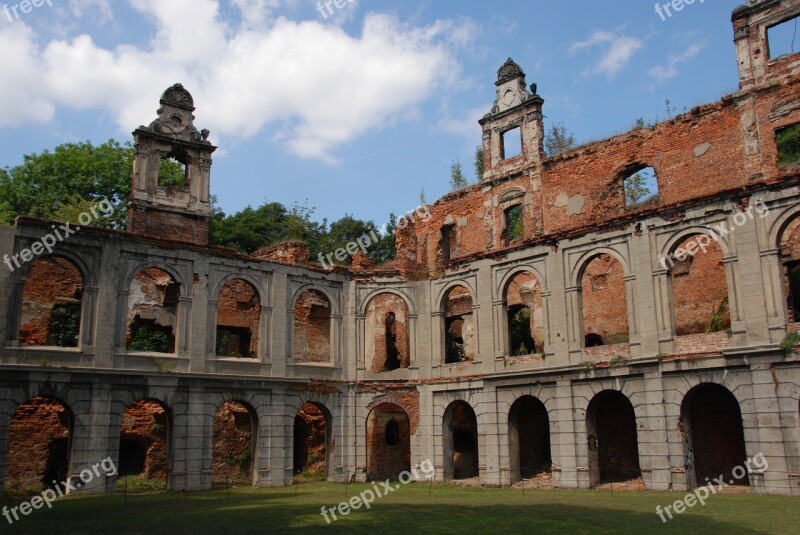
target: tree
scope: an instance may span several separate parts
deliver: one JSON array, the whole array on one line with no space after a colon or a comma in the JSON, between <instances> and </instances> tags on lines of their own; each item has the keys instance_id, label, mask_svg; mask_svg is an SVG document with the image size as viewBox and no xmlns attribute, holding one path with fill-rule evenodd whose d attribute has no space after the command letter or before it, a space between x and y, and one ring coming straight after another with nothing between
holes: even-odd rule
<instances>
[{"instance_id":1,"label":"tree","mask_svg":"<svg viewBox=\"0 0 800 535\"><path fill-rule=\"evenodd\" d=\"M568 132L563 123L555 123L546 134L544 139L545 153L549 158L568 151L575 147L575 139L573 134Z\"/></svg>"},{"instance_id":2,"label":"tree","mask_svg":"<svg viewBox=\"0 0 800 535\"><path fill-rule=\"evenodd\" d=\"M22 165L0 170L0 217L4 224L11 224L16 216L25 215L50 219L63 219L67 214L80 213L86 205L107 198L115 208L112 217L93 220L94 225L120 230L124 229L127 218L126 204L131 190L131 177L133 150L130 144L122 145L112 139L105 143L95 147L89 142L63 144L55 148L53 152L45 151L40 154L24 155Z\"/></svg>"},{"instance_id":3,"label":"tree","mask_svg":"<svg viewBox=\"0 0 800 535\"><path fill-rule=\"evenodd\" d=\"M474 159L474 165L477 181L482 182L485 170L484 151L482 145L478 145L475 150Z\"/></svg>"},{"instance_id":4,"label":"tree","mask_svg":"<svg viewBox=\"0 0 800 535\"><path fill-rule=\"evenodd\" d=\"M629 206L637 204L651 195L651 191L647 184L646 178L640 173L636 173L625 180L624 185L625 202L626 206Z\"/></svg>"},{"instance_id":5,"label":"tree","mask_svg":"<svg viewBox=\"0 0 800 535\"><path fill-rule=\"evenodd\" d=\"M455 192L466 188L468 185L467 181L463 175L462 163L457 159L452 162L450 167L451 177L450 182L451 190Z\"/></svg>"}]
</instances>

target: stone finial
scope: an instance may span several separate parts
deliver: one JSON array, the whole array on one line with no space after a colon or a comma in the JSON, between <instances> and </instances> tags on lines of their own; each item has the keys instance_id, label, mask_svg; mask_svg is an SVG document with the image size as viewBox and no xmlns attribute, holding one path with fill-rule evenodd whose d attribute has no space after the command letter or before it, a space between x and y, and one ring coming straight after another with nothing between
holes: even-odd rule
<instances>
[{"instance_id":1,"label":"stone finial","mask_svg":"<svg viewBox=\"0 0 800 535\"><path fill-rule=\"evenodd\" d=\"M192 95L178 82L164 91L160 100L161 105L157 111L158 117L147 127L140 127L140 129L173 139L202 144L211 144L207 141L209 130L198 131L193 122L195 118L192 113L195 109Z\"/></svg>"},{"instance_id":2,"label":"stone finial","mask_svg":"<svg viewBox=\"0 0 800 535\"><path fill-rule=\"evenodd\" d=\"M501 85L506 82L520 77L525 78L525 74L520 66L517 64L509 57L505 63L501 67L498 71L498 78L495 85Z\"/></svg>"}]
</instances>

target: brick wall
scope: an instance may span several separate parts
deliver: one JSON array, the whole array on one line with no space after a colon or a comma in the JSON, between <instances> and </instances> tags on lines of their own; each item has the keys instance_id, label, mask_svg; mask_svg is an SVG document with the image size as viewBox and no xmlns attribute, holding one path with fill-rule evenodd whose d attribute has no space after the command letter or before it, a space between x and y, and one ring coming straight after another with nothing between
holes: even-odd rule
<instances>
[{"instance_id":1,"label":"brick wall","mask_svg":"<svg viewBox=\"0 0 800 535\"><path fill-rule=\"evenodd\" d=\"M32 263L27 273L23 294L23 301L20 325L19 342L24 345L42 346L49 345L49 330L52 310L55 305L72 304L80 306L83 292L83 282L81 274L77 267L69 261L61 257L51 256L38 259Z\"/></svg>"},{"instance_id":2,"label":"brick wall","mask_svg":"<svg viewBox=\"0 0 800 535\"><path fill-rule=\"evenodd\" d=\"M530 333L534 341L534 347L528 347L529 353L538 353L543 351L544 345L544 321L542 299L541 293L542 289L541 284L533 273L525 272L513 276L506 289L506 302L509 309L519 306L527 307L530 312ZM509 352L513 355L518 348L511 347Z\"/></svg>"},{"instance_id":3,"label":"brick wall","mask_svg":"<svg viewBox=\"0 0 800 535\"><path fill-rule=\"evenodd\" d=\"M197 216L187 213L180 213L154 209L141 208L136 205L130 205L128 211L127 232L135 234L158 238L184 242L200 245L207 245L209 241L209 217Z\"/></svg>"},{"instance_id":4,"label":"brick wall","mask_svg":"<svg viewBox=\"0 0 800 535\"><path fill-rule=\"evenodd\" d=\"M329 301L322 293L315 290L310 290L302 293L295 305L293 341L293 358L299 362L331 362L330 334L331 310Z\"/></svg>"},{"instance_id":5,"label":"brick wall","mask_svg":"<svg viewBox=\"0 0 800 535\"><path fill-rule=\"evenodd\" d=\"M367 334L365 338L366 350L366 366L374 373L380 373L386 370L387 363L387 354L392 353L399 368L408 368L410 363L408 328L408 308L405 301L397 295L388 293L375 296L369 303L365 320ZM393 328L391 321L387 323L387 317L393 313ZM387 345L387 326L389 330L389 342Z\"/></svg>"},{"instance_id":6,"label":"brick wall","mask_svg":"<svg viewBox=\"0 0 800 535\"><path fill-rule=\"evenodd\" d=\"M628 342L629 333L624 273L622 266L612 255L603 254L596 257L586 266L582 279L581 294L583 307L584 329L585 336L591 333L600 335L605 345L624 343Z\"/></svg>"},{"instance_id":7,"label":"brick wall","mask_svg":"<svg viewBox=\"0 0 800 535\"><path fill-rule=\"evenodd\" d=\"M167 451L170 430L168 416L165 410L158 402L147 400L140 400L128 407L123 416L121 423L121 439L136 441L143 445L145 450L145 458L142 464L139 459L130 459L120 458L120 471L125 466L143 465L144 469L142 473L147 479L165 480L168 472Z\"/></svg>"},{"instance_id":8,"label":"brick wall","mask_svg":"<svg viewBox=\"0 0 800 535\"><path fill-rule=\"evenodd\" d=\"M307 403L300 408L295 418L294 431L294 474L302 472L310 475L323 476L327 473L326 460L326 426L325 415L315 404Z\"/></svg>"},{"instance_id":9,"label":"brick wall","mask_svg":"<svg viewBox=\"0 0 800 535\"><path fill-rule=\"evenodd\" d=\"M59 401L43 398L34 398L18 407L10 425L8 447L6 458L5 486L15 489L40 490L46 485L51 485L54 479L59 483L65 480L69 453L68 449L70 433L70 416L65 407Z\"/></svg>"},{"instance_id":10,"label":"brick wall","mask_svg":"<svg viewBox=\"0 0 800 535\"><path fill-rule=\"evenodd\" d=\"M730 310L727 304L728 293L725 267L723 263L723 252L717 242L711 242L706 253L699 249L695 256L689 256L683 261L675 260L675 264L671 269L676 334L679 336L706 332L710 325L714 314L722 309L722 331L730 327ZM677 248L685 248L688 243L696 241L697 235L683 241Z\"/></svg>"},{"instance_id":11,"label":"brick wall","mask_svg":"<svg viewBox=\"0 0 800 535\"><path fill-rule=\"evenodd\" d=\"M250 344L248 348L250 355L257 355L259 329L261 310L260 298L258 292L250 283L240 279L236 279L226 283L221 290L217 299L217 327L237 327L249 329L250 333Z\"/></svg>"},{"instance_id":12,"label":"brick wall","mask_svg":"<svg viewBox=\"0 0 800 535\"><path fill-rule=\"evenodd\" d=\"M212 446L212 458L213 480L216 484L227 483L229 479L235 484L249 485L252 481L251 470L252 465L253 435L253 426L251 414L245 406L238 402L225 402L217 412L214 421L214 430Z\"/></svg>"},{"instance_id":13,"label":"brick wall","mask_svg":"<svg viewBox=\"0 0 800 535\"><path fill-rule=\"evenodd\" d=\"M177 323L176 311L178 294L175 282L169 273L157 268L147 268L138 273L132 281L128 301L128 322L127 343L130 343L136 327L143 323L153 323L157 326L165 328L171 331L172 343L174 347L174 329Z\"/></svg>"},{"instance_id":14,"label":"brick wall","mask_svg":"<svg viewBox=\"0 0 800 535\"><path fill-rule=\"evenodd\" d=\"M377 406L370 414L367 421L367 446L368 456L367 479L380 480L388 478L397 479L400 473L410 469L410 423L408 417L401 407L387 403ZM386 430L392 421L395 433L391 433L392 429ZM391 439L395 441L390 444Z\"/></svg>"}]
</instances>

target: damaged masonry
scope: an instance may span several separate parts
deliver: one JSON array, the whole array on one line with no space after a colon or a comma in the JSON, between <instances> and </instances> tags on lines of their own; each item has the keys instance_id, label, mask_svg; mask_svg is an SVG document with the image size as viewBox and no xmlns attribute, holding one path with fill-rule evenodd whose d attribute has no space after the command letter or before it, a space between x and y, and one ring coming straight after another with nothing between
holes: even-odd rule
<instances>
[{"instance_id":1,"label":"damaged masonry","mask_svg":"<svg viewBox=\"0 0 800 535\"><path fill-rule=\"evenodd\" d=\"M800 110L800 53L770 59L765 29L800 14L797 0L768 0L734 10L733 29L740 76L739 91L660 124L642 128L550 158L543 155L543 101L519 65L509 59L498 71L496 99L480 122L486 165L481 183L443 198L397 233L397 260L377 268L357 254L352 267L329 270L311 261L303 244L282 244L247 256L209 245L211 163L215 148L194 124L192 95L178 83L164 91L155 121L134 131L133 185L126 233L88 228L16 271L1 270L0 484L32 489L75 477L95 459L114 458L121 474L160 482L170 490L203 490L225 480L255 486L286 486L300 473L342 482L388 478L432 459L439 479L477 479L486 485L509 485L524 479L559 488L590 488L620 481L639 489L684 490L703 484L706 477L729 473L759 452L769 452L769 468L736 481L756 493L800 494L800 354L781 345L788 333L800 332L800 162L796 161ZM0 228L0 254L16 254L47 234L51 222L21 217L14 228ZM625 182L638 172L652 172L659 194L641 203L625 202ZM159 183L160 164L169 158L185 166L185 180L178 186ZM736 229L707 241L702 252L679 255L717 225ZM117 476L103 476L78 492L114 492Z\"/></svg>"}]
</instances>

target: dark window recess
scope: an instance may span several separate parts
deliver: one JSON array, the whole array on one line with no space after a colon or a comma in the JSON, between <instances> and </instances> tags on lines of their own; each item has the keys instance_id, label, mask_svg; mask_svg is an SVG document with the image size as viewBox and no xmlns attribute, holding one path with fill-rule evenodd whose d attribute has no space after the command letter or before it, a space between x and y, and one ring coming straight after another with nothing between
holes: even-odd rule
<instances>
[{"instance_id":1,"label":"dark window recess","mask_svg":"<svg viewBox=\"0 0 800 535\"><path fill-rule=\"evenodd\" d=\"M524 238L523 208L522 205L517 205L505 210L505 226L506 242L509 243Z\"/></svg>"},{"instance_id":2,"label":"dark window recess","mask_svg":"<svg viewBox=\"0 0 800 535\"><path fill-rule=\"evenodd\" d=\"M452 258L455 257L456 237L456 230L455 225L448 225L443 227L441 231L442 237L442 257L445 266L449 265Z\"/></svg>"},{"instance_id":3,"label":"dark window recess","mask_svg":"<svg viewBox=\"0 0 800 535\"><path fill-rule=\"evenodd\" d=\"M80 327L80 322L81 308L80 304L62 304L53 306L48 327L48 345L62 347L78 347L78 342Z\"/></svg>"},{"instance_id":4,"label":"dark window recess","mask_svg":"<svg viewBox=\"0 0 800 535\"><path fill-rule=\"evenodd\" d=\"M119 463L119 476L137 475L141 474L145 471L146 457L148 446L141 441L136 439L124 438L120 438Z\"/></svg>"},{"instance_id":5,"label":"dark window recess","mask_svg":"<svg viewBox=\"0 0 800 535\"><path fill-rule=\"evenodd\" d=\"M518 127L502 133L502 159L510 159L522 154L522 146L521 129Z\"/></svg>"},{"instance_id":6,"label":"dark window recess","mask_svg":"<svg viewBox=\"0 0 800 535\"><path fill-rule=\"evenodd\" d=\"M788 301L790 314L794 322L800 321L800 262L797 262L786 265L789 288L789 294Z\"/></svg>"},{"instance_id":7,"label":"dark window recess","mask_svg":"<svg viewBox=\"0 0 800 535\"><path fill-rule=\"evenodd\" d=\"M768 52L770 60L781 56L795 53L797 50L797 44L800 43L797 39L798 21L798 17L789 20L767 29L768 43Z\"/></svg>"},{"instance_id":8,"label":"dark window recess","mask_svg":"<svg viewBox=\"0 0 800 535\"><path fill-rule=\"evenodd\" d=\"M639 207L651 204L657 203L659 199L659 192L657 176L654 168L650 167L640 167L632 171L630 171L624 176L623 184L625 203L626 207Z\"/></svg>"},{"instance_id":9,"label":"dark window recess","mask_svg":"<svg viewBox=\"0 0 800 535\"><path fill-rule=\"evenodd\" d=\"M510 306L508 310L510 331L510 356L525 356L534 353L535 349L535 343L531 333L531 312L530 308L524 305Z\"/></svg>"},{"instance_id":10,"label":"dark window recess","mask_svg":"<svg viewBox=\"0 0 800 535\"><path fill-rule=\"evenodd\" d=\"M445 363L449 364L462 362L466 360L465 345L463 337L464 319L460 316L450 318L446 318L445 325L445 344L446 358Z\"/></svg>"},{"instance_id":11,"label":"dark window recess","mask_svg":"<svg viewBox=\"0 0 800 535\"><path fill-rule=\"evenodd\" d=\"M387 423L385 431L385 441L387 446L396 446L400 444L400 425L394 420L392 420Z\"/></svg>"},{"instance_id":12,"label":"dark window recess","mask_svg":"<svg viewBox=\"0 0 800 535\"><path fill-rule=\"evenodd\" d=\"M385 370L389 371L398 370L401 366L400 353L397 347L396 322L396 315L392 312L388 312L385 322L386 355Z\"/></svg>"},{"instance_id":13,"label":"dark window recess","mask_svg":"<svg viewBox=\"0 0 800 535\"><path fill-rule=\"evenodd\" d=\"M787 165L800 162L800 123L776 130L776 143L778 151L779 165Z\"/></svg>"},{"instance_id":14,"label":"dark window recess","mask_svg":"<svg viewBox=\"0 0 800 535\"><path fill-rule=\"evenodd\" d=\"M159 325L153 320L142 319L138 314L134 319L131 328L132 337L128 346L128 350L135 351L165 353L174 353L174 340L172 327Z\"/></svg>"},{"instance_id":15,"label":"dark window recess","mask_svg":"<svg viewBox=\"0 0 800 535\"><path fill-rule=\"evenodd\" d=\"M237 327L217 326L216 356L240 358L243 357L248 358L252 356L250 350L252 335L251 329L242 327Z\"/></svg>"},{"instance_id":16,"label":"dark window recess","mask_svg":"<svg viewBox=\"0 0 800 535\"><path fill-rule=\"evenodd\" d=\"M590 333L585 336L585 347L594 347L601 346L605 345L603 339L600 335L594 333Z\"/></svg>"}]
</instances>

